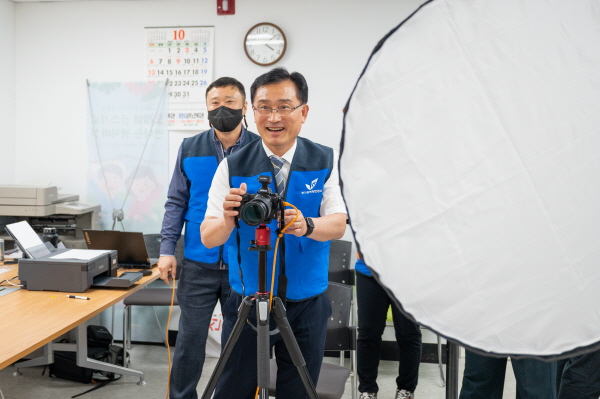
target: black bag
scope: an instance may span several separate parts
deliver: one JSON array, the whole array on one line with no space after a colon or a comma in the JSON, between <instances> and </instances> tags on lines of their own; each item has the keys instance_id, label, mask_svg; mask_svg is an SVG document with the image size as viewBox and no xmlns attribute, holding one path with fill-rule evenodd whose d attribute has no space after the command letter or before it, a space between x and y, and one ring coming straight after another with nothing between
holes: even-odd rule
<instances>
[{"instance_id":1,"label":"black bag","mask_svg":"<svg viewBox=\"0 0 600 399\"><path fill-rule=\"evenodd\" d=\"M58 378L87 384L92 381L94 370L88 368L80 367L76 364L76 352L64 351L54 351L54 363L49 365L49 377ZM88 347L88 357L95 360L104 361L108 356L108 348Z\"/></svg>"},{"instance_id":2,"label":"black bag","mask_svg":"<svg viewBox=\"0 0 600 399\"><path fill-rule=\"evenodd\" d=\"M113 339L112 334L103 326L97 326L91 325L87 327L87 333L88 347L102 347L108 349Z\"/></svg>"},{"instance_id":3,"label":"black bag","mask_svg":"<svg viewBox=\"0 0 600 399\"><path fill-rule=\"evenodd\" d=\"M76 362L76 352L66 351L54 351L54 363L49 366L49 373L50 377L59 378L77 382L87 383L91 382L96 373L96 380L112 381L121 377L115 378L115 373L99 371L78 366ZM88 350L88 358L108 363L122 366L124 351L122 347L115 345L111 345L112 339L112 335L104 326L88 326L87 330ZM127 358L126 367L129 363Z\"/></svg>"}]
</instances>

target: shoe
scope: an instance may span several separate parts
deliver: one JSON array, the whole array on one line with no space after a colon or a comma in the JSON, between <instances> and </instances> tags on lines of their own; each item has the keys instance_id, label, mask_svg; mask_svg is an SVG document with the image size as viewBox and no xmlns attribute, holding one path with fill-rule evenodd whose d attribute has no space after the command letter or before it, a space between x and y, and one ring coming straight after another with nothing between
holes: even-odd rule
<instances>
[{"instance_id":1,"label":"shoe","mask_svg":"<svg viewBox=\"0 0 600 399\"><path fill-rule=\"evenodd\" d=\"M403 389L404 390L398 390L397 388L395 399L413 399L415 398L414 393Z\"/></svg>"},{"instance_id":2,"label":"shoe","mask_svg":"<svg viewBox=\"0 0 600 399\"><path fill-rule=\"evenodd\" d=\"M373 393L361 392L359 398L360 399L377 399L377 393Z\"/></svg>"}]
</instances>

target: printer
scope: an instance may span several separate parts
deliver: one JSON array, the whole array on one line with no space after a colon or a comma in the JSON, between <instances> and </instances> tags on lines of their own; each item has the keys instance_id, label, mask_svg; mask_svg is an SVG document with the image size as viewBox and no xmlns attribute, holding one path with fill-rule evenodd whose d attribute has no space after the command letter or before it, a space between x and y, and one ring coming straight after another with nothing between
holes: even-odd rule
<instances>
[{"instance_id":1,"label":"printer","mask_svg":"<svg viewBox=\"0 0 600 399\"><path fill-rule=\"evenodd\" d=\"M44 227L55 227L62 241L67 248L86 248L82 230L98 228L99 220L100 205L90 205L79 202L79 195L59 193L57 186L13 185L0 185L0 216L12 217L17 221L26 220L34 230L41 234ZM0 237L1 238L10 239L10 237Z\"/></svg>"},{"instance_id":2,"label":"printer","mask_svg":"<svg viewBox=\"0 0 600 399\"><path fill-rule=\"evenodd\" d=\"M72 250L62 249L40 257L19 259L18 266L19 279L26 290L47 290L79 293L84 292L94 284L94 280L98 280L104 277L110 278L117 276L117 250L110 250L89 259L54 258Z\"/></svg>"},{"instance_id":3,"label":"printer","mask_svg":"<svg viewBox=\"0 0 600 399\"><path fill-rule=\"evenodd\" d=\"M50 243L43 243L29 224L25 221L6 225L6 231L15 241L27 258L18 259L18 271L19 279L26 290L45 290L80 293L85 291L92 286L105 287L127 288L144 276L139 272L126 272L117 278L118 259L116 250L59 249L54 249Z\"/></svg>"}]
</instances>

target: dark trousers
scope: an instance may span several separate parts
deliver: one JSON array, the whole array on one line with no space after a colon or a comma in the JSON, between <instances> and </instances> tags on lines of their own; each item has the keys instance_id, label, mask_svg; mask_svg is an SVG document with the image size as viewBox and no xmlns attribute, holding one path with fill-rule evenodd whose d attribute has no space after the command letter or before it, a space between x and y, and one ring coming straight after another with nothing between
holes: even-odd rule
<instances>
[{"instance_id":1,"label":"dark trousers","mask_svg":"<svg viewBox=\"0 0 600 399\"><path fill-rule=\"evenodd\" d=\"M405 316L393 303L385 291L373 277L366 276L360 273L356 273L356 280L358 315L357 369L359 380L359 392L378 393L377 380L382 338L386 323L388 308L391 304L396 339L400 352L398 376L396 380L397 388L414 392L417 386L421 352L421 332L419 326Z\"/></svg>"},{"instance_id":2,"label":"dark trousers","mask_svg":"<svg viewBox=\"0 0 600 399\"><path fill-rule=\"evenodd\" d=\"M507 361L507 357L488 357L466 350L465 367L462 386L459 399L502 399ZM545 362L541 360L524 358L526 359L511 359L511 363L515 376L517 388L516 399L556 399L556 362Z\"/></svg>"},{"instance_id":3,"label":"dark trousers","mask_svg":"<svg viewBox=\"0 0 600 399\"><path fill-rule=\"evenodd\" d=\"M558 361L557 383L558 399L598 399L600 396L600 349L593 352Z\"/></svg>"},{"instance_id":4,"label":"dark trousers","mask_svg":"<svg viewBox=\"0 0 600 399\"><path fill-rule=\"evenodd\" d=\"M327 320L332 314L331 304L325 292L315 297L306 300L295 302L288 301L286 307L286 315L305 361L307 369L316 387L324 353L324 348L327 326ZM254 399L257 387L257 335L250 325L246 324L243 329L222 372L215 391L214 399ZM275 355L278 367L278 371L276 385L277 397L289 399L304 399L308 397L296 367L294 366L280 334L271 335L270 342L271 346L275 345ZM224 346L231 333L237 318L237 311L243 297L232 291L223 308L224 324L222 338L222 346ZM256 312L253 308L248 319L252 325L256 327ZM272 331L275 327L274 318L270 317Z\"/></svg>"},{"instance_id":5,"label":"dark trousers","mask_svg":"<svg viewBox=\"0 0 600 399\"><path fill-rule=\"evenodd\" d=\"M209 327L217 300L223 305L229 293L228 270L214 270L203 267L188 260L184 259L178 272L179 278L177 293L177 298L181 311L170 381L170 399L198 399L196 388L200 378L205 358L205 350Z\"/></svg>"}]
</instances>

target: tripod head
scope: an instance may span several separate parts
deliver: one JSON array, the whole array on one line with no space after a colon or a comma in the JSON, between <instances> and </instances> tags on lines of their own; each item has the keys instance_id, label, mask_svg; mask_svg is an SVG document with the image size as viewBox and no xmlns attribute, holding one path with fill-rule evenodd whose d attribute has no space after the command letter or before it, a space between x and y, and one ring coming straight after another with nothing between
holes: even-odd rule
<instances>
[{"instance_id":1,"label":"tripod head","mask_svg":"<svg viewBox=\"0 0 600 399\"><path fill-rule=\"evenodd\" d=\"M263 293L267 293L266 268L266 252L271 250L272 248L270 244L271 239L270 234L270 229L266 224L262 224L255 228L255 240L251 240L249 250L259 252L259 263L258 267L259 271L258 286L258 292Z\"/></svg>"}]
</instances>

